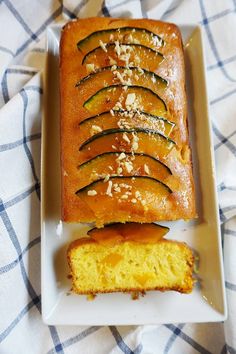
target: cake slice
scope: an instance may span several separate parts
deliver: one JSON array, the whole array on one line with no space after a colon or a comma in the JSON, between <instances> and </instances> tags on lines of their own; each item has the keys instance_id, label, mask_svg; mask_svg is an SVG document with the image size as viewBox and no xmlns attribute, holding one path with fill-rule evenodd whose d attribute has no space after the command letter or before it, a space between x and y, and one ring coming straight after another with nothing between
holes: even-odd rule
<instances>
[{"instance_id":1,"label":"cake slice","mask_svg":"<svg viewBox=\"0 0 236 354\"><path fill-rule=\"evenodd\" d=\"M68 250L68 261L71 272L72 280L72 291L79 294L91 294L115 292L128 292L135 291L144 292L148 290L161 290L159 291L174 290L183 293L191 293L194 283L192 275L193 267L193 254L189 247L184 243L167 240L160 240L155 242L145 242L130 240L120 240L114 239L114 243L103 243L91 238L81 238L71 243Z\"/></svg>"}]
</instances>

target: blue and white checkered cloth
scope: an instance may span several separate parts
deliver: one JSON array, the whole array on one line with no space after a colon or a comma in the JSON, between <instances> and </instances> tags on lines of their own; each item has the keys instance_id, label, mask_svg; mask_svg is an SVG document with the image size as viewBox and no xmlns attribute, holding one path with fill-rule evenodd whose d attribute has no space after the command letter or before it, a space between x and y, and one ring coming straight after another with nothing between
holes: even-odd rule
<instances>
[{"instance_id":1,"label":"blue and white checkered cloth","mask_svg":"<svg viewBox=\"0 0 236 354\"><path fill-rule=\"evenodd\" d=\"M108 0L66 0L62 3L58 0L43 0L39 1L21 0L0 0L0 200L0 354L79 353L83 354L126 353L178 354L201 353L236 353L236 185L236 17L236 0ZM229 319L224 323L200 324L186 324L131 327L57 327L44 325L41 318L40 277L40 224L39 220L40 196L40 131L42 87L40 74L45 54L44 47L46 27L58 20L99 15L98 16L146 17L179 23L200 23L203 28L207 60L207 75L210 104L210 112L213 128L219 199L220 203L219 207L222 225L226 283L229 311Z\"/></svg>"}]
</instances>

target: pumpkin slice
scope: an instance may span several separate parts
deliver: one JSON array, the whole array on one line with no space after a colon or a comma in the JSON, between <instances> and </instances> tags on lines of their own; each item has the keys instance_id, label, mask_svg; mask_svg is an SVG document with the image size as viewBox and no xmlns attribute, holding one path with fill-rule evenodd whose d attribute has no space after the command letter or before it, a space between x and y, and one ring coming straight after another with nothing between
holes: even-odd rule
<instances>
[{"instance_id":1,"label":"pumpkin slice","mask_svg":"<svg viewBox=\"0 0 236 354\"><path fill-rule=\"evenodd\" d=\"M100 179L78 190L75 194L84 202L85 202L94 214L97 224L104 224L104 219L109 222L120 221L118 222L132 221L132 218L145 217L147 212L148 219L159 220L163 220L167 219L172 205L169 199L171 195L172 191L167 185L160 181L151 177L145 176L111 176L109 180Z\"/></svg>"},{"instance_id":2,"label":"pumpkin slice","mask_svg":"<svg viewBox=\"0 0 236 354\"><path fill-rule=\"evenodd\" d=\"M88 231L88 235L97 242L101 244L114 244L126 241L132 241L140 243L155 243L159 241L169 232L169 228L159 225L152 223L143 223L143 224L131 222L132 223L124 223L126 224L118 223L110 224L106 225L102 228L94 228Z\"/></svg>"},{"instance_id":3,"label":"pumpkin slice","mask_svg":"<svg viewBox=\"0 0 236 354\"><path fill-rule=\"evenodd\" d=\"M99 89L103 88L104 86L108 86L112 84L112 83L117 84L135 85L149 88L154 92L159 93L163 91L167 86L168 82L166 80L152 72L141 69L136 67L130 68L122 67L122 66L114 68L113 66L108 66L101 69L99 69L80 80L76 85L80 91L82 90L86 92L89 96L94 93L94 88Z\"/></svg>"},{"instance_id":4,"label":"pumpkin slice","mask_svg":"<svg viewBox=\"0 0 236 354\"><path fill-rule=\"evenodd\" d=\"M175 142L169 138L166 137L158 132L152 130L139 128L133 129L110 129L99 133L94 135L83 143L80 147L79 150L84 152L85 158L91 158L97 155L114 150L126 152L133 152L143 153L147 154L156 158L164 159L170 152L174 146Z\"/></svg>"},{"instance_id":5,"label":"pumpkin slice","mask_svg":"<svg viewBox=\"0 0 236 354\"><path fill-rule=\"evenodd\" d=\"M90 160L78 166L79 172L80 170L79 185L82 187L89 183L102 177L119 174L119 169L122 169L121 173L125 176L135 175L150 176L163 182L172 174L170 169L164 164L155 158L145 154L133 153L112 152L108 152L97 156Z\"/></svg>"},{"instance_id":6,"label":"pumpkin slice","mask_svg":"<svg viewBox=\"0 0 236 354\"><path fill-rule=\"evenodd\" d=\"M164 59L164 55L159 52L146 46L138 44L128 44L120 43L120 47L122 50L123 54L119 56L115 50L116 43L109 43L106 45L107 53L99 46L89 52L85 55L83 59L82 64L86 65L89 64L93 64L95 68L101 68L105 67L109 65L116 65L121 66L125 65L130 67L134 66L138 66L149 71L155 72ZM129 53L128 56L124 53Z\"/></svg>"},{"instance_id":7,"label":"pumpkin slice","mask_svg":"<svg viewBox=\"0 0 236 354\"><path fill-rule=\"evenodd\" d=\"M77 45L78 49L84 53L87 53L96 47L98 47L100 44L104 51L106 51L106 44L110 42L118 41L124 43L133 43L142 44L154 49L164 46L164 41L161 37L154 33L146 29L139 28L135 27L122 27L120 28L115 28L102 30L94 32L89 35L78 42Z\"/></svg>"},{"instance_id":8,"label":"pumpkin slice","mask_svg":"<svg viewBox=\"0 0 236 354\"><path fill-rule=\"evenodd\" d=\"M166 115L167 109L165 102L154 92L148 88L134 85L125 85L120 84L116 85L111 85L103 88L99 90L93 95L84 102L83 106L90 112L94 114L98 114L106 110L123 108L124 109L133 110L137 109L142 110L154 115Z\"/></svg>"},{"instance_id":9,"label":"pumpkin slice","mask_svg":"<svg viewBox=\"0 0 236 354\"><path fill-rule=\"evenodd\" d=\"M90 117L84 120L79 123L80 127L80 132L84 141L99 131L103 130L119 128L145 128L154 130L161 133L166 136L170 135L175 125L176 124L162 117L155 116L144 112L132 111L130 112L118 110L120 111L110 111L104 112L95 116Z\"/></svg>"}]
</instances>

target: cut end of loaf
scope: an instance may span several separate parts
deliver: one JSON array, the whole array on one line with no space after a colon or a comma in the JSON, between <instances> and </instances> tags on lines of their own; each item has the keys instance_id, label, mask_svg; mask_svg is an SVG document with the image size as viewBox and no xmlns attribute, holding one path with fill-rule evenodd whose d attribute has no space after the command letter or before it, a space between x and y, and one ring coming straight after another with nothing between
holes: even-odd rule
<instances>
[{"instance_id":1,"label":"cut end of loaf","mask_svg":"<svg viewBox=\"0 0 236 354\"><path fill-rule=\"evenodd\" d=\"M165 291L166 290L174 290L183 293L188 293L192 291L194 281L192 276L193 266L193 255L190 249L186 245L182 243L164 240L153 244L145 244L129 241L108 247L98 243L90 239L80 239L71 244L68 251L68 260L71 271L73 287L72 289L75 293L82 294L90 294L114 292L122 291L123 292L155 290Z\"/></svg>"}]
</instances>

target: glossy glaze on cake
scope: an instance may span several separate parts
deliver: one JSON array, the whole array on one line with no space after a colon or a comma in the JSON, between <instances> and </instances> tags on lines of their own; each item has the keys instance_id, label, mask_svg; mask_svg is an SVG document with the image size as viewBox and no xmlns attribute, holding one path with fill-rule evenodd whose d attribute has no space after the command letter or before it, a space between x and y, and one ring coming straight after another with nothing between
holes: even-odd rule
<instances>
[{"instance_id":1,"label":"glossy glaze on cake","mask_svg":"<svg viewBox=\"0 0 236 354\"><path fill-rule=\"evenodd\" d=\"M97 226L112 222L149 222L164 220L190 219L196 217L193 176L192 171L191 154L188 137L183 48L180 32L176 25L152 20L95 18L72 21L63 28L60 47L61 137L62 195L62 219L67 222L95 222Z\"/></svg>"}]
</instances>

